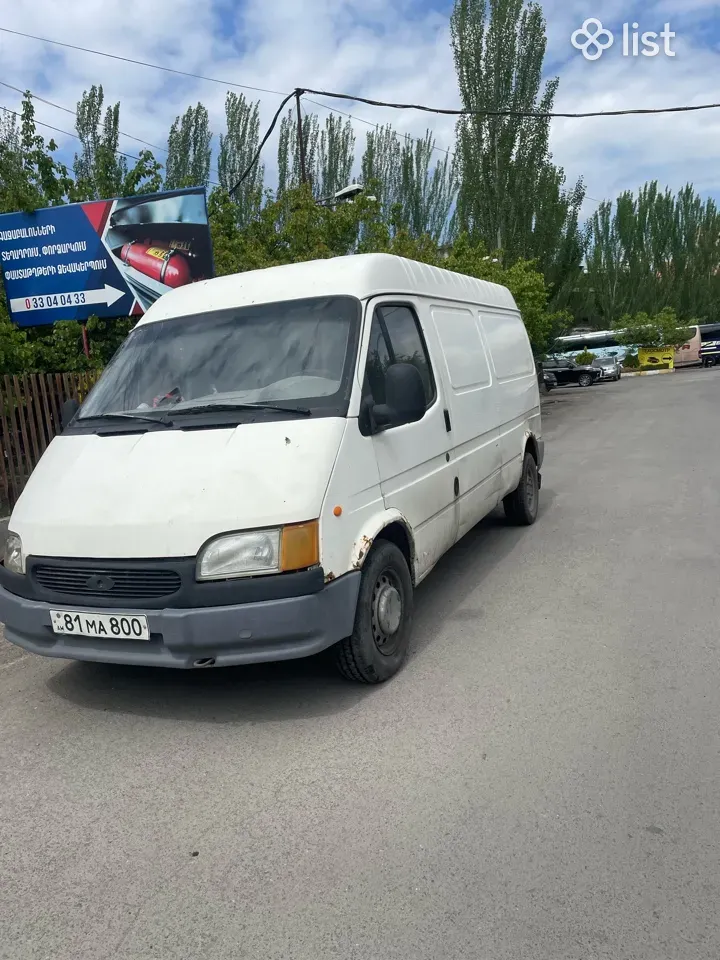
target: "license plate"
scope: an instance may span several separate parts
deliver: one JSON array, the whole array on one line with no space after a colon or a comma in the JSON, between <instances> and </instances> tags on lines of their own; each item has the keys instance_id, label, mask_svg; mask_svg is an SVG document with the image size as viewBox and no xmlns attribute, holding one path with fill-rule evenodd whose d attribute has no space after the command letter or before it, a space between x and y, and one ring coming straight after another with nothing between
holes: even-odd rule
<instances>
[{"instance_id":1,"label":"license plate","mask_svg":"<svg viewBox=\"0 0 720 960\"><path fill-rule=\"evenodd\" d=\"M149 640L150 636L146 617L88 612L62 611L51 610L51 627L56 634L73 635L106 639Z\"/></svg>"}]
</instances>

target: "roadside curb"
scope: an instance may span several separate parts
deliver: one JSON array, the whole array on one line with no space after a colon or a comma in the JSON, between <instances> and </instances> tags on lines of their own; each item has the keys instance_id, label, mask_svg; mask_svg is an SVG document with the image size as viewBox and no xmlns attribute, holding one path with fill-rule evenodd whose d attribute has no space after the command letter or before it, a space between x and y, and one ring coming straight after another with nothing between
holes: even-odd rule
<instances>
[{"instance_id":1,"label":"roadside curb","mask_svg":"<svg viewBox=\"0 0 720 960\"><path fill-rule=\"evenodd\" d=\"M661 370L643 371L633 372L623 371L622 378L629 377L652 376L667 374L673 374L676 372L673 368L668 370Z\"/></svg>"}]
</instances>

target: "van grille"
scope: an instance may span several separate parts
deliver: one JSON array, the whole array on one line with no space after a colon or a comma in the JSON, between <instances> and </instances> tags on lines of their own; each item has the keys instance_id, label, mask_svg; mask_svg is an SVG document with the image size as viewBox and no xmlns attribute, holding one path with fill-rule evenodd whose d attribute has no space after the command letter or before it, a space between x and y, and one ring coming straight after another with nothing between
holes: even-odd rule
<instances>
[{"instance_id":1,"label":"van grille","mask_svg":"<svg viewBox=\"0 0 720 960\"><path fill-rule=\"evenodd\" d=\"M145 569L141 568L129 569L111 569L100 567L83 567L59 566L48 564L36 564L33 569L33 576L39 586L46 590L69 595L106 598L151 599L167 596L180 590L182 577L176 572L171 570Z\"/></svg>"}]
</instances>

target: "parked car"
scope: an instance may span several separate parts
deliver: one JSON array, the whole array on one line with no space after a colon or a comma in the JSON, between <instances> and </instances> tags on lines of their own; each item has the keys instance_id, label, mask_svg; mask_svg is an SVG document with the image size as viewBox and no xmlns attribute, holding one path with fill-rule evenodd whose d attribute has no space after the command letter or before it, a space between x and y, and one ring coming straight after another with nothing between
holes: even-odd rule
<instances>
[{"instance_id":1,"label":"parked car","mask_svg":"<svg viewBox=\"0 0 720 960\"><path fill-rule=\"evenodd\" d=\"M273 267L181 286L157 299L140 319L79 410L72 400L64 406L63 431L45 452L14 507L0 570L0 615L6 639L37 654L70 659L195 669L304 657L333 646L338 669L349 680L380 684L400 670L409 650L415 589L448 550L501 503L511 524L532 525L538 514L544 447L537 376L528 334L509 289L385 254L367 254Z\"/></svg>"},{"instance_id":2,"label":"parked car","mask_svg":"<svg viewBox=\"0 0 720 960\"><path fill-rule=\"evenodd\" d=\"M539 389L547 394L557 386L557 380L554 373L548 370L544 370L541 362L536 365L538 376L538 383Z\"/></svg>"},{"instance_id":3,"label":"parked car","mask_svg":"<svg viewBox=\"0 0 720 960\"><path fill-rule=\"evenodd\" d=\"M601 372L600 380L609 380L617 382L621 378L622 372L622 365L616 357L603 357L592 360L592 366L598 368Z\"/></svg>"},{"instance_id":4,"label":"parked car","mask_svg":"<svg viewBox=\"0 0 720 960\"><path fill-rule=\"evenodd\" d=\"M596 367L579 365L570 359L558 358L543 362L543 369L554 374L558 385L564 385L574 383L582 387L588 387L599 381L602 372Z\"/></svg>"}]
</instances>

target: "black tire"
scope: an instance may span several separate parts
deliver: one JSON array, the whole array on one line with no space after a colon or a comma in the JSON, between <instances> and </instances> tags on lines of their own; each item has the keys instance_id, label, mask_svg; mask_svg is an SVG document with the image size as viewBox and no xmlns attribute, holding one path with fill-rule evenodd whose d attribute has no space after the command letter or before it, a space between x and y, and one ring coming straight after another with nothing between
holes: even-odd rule
<instances>
[{"instance_id":1,"label":"black tire","mask_svg":"<svg viewBox=\"0 0 720 960\"><path fill-rule=\"evenodd\" d=\"M377 684L387 681L400 670L408 654L414 610L413 584L407 562L402 552L395 544L381 539L376 542L363 567L353 634L336 645L336 664L341 674L347 679L369 684Z\"/></svg>"},{"instance_id":2,"label":"black tire","mask_svg":"<svg viewBox=\"0 0 720 960\"><path fill-rule=\"evenodd\" d=\"M590 386L594 383L594 378L588 373L584 373L579 376L578 381L578 385L581 387L586 388Z\"/></svg>"},{"instance_id":3,"label":"black tire","mask_svg":"<svg viewBox=\"0 0 720 960\"><path fill-rule=\"evenodd\" d=\"M523 464L521 479L516 489L503 500L503 505L507 519L515 525L531 525L537 520L539 501L539 492L538 473L536 461L530 452L526 451Z\"/></svg>"}]
</instances>

